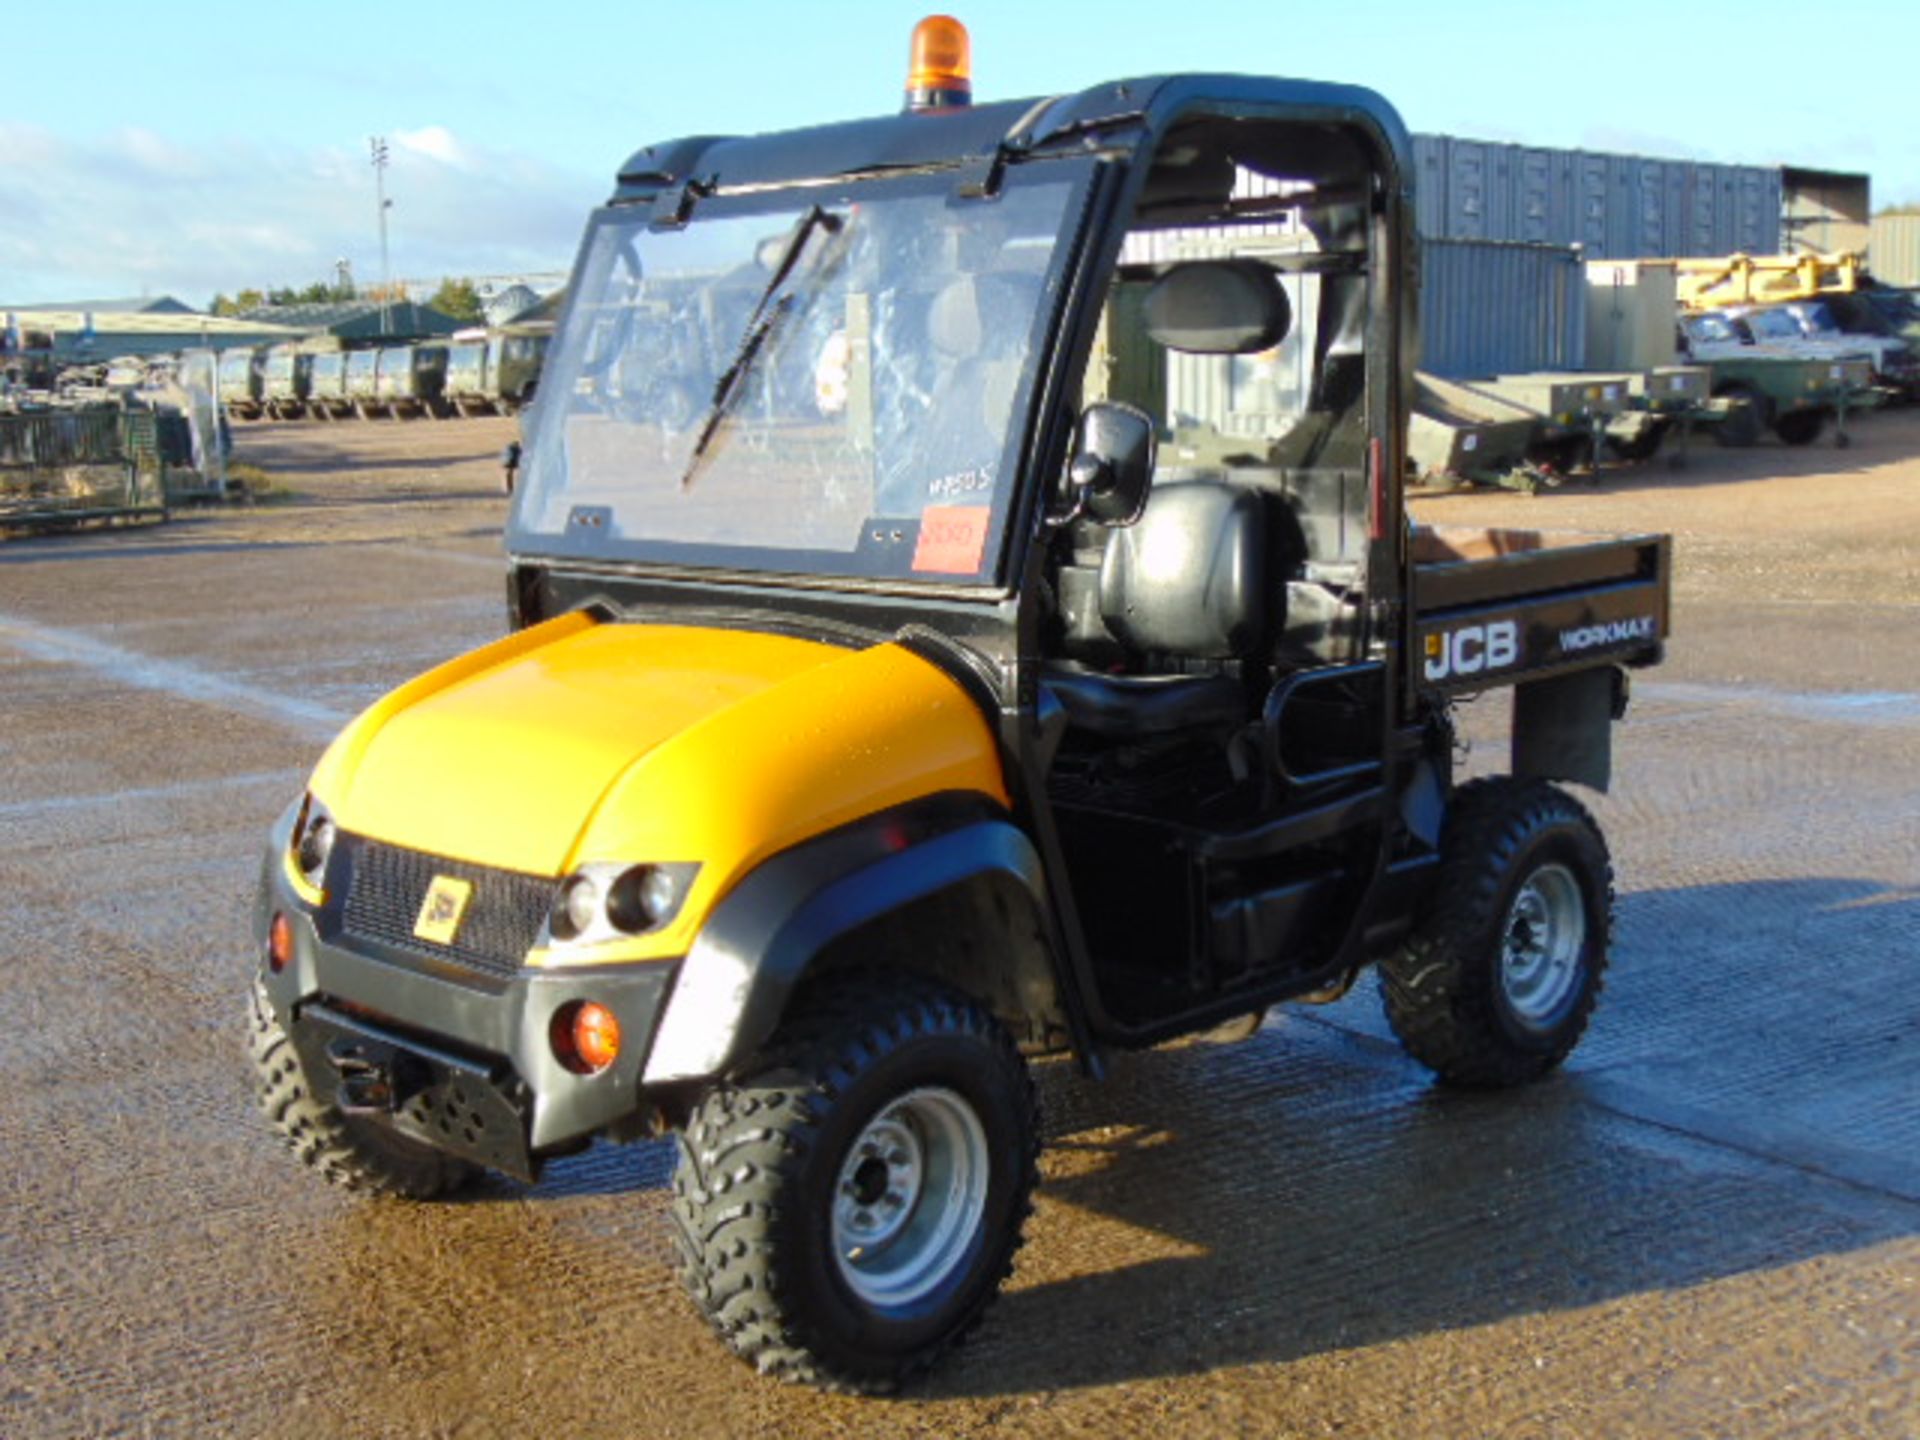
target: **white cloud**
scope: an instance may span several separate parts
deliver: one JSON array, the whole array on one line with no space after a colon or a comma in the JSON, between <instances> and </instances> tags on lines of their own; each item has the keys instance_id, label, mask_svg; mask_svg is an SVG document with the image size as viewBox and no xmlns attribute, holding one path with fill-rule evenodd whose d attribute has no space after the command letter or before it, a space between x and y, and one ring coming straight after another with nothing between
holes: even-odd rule
<instances>
[{"instance_id":1,"label":"white cloud","mask_svg":"<svg viewBox=\"0 0 1920 1440\"><path fill-rule=\"evenodd\" d=\"M444 126L434 125L411 131L395 131L394 142L404 149L454 167L464 169L471 168L469 158L452 133Z\"/></svg>"},{"instance_id":2,"label":"white cloud","mask_svg":"<svg viewBox=\"0 0 1920 1440\"><path fill-rule=\"evenodd\" d=\"M153 129L132 128L76 140L37 126L0 121L0 211L9 221L0 232L0 302L68 299L170 292L197 306L216 293L331 280L336 259L347 258L363 282L379 278L374 180L362 140L296 153L239 138L193 147ZM589 207L605 195L610 178L569 173L527 156L469 146L443 125L396 132L386 184L392 273L397 277L567 268Z\"/></svg>"}]
</instances>

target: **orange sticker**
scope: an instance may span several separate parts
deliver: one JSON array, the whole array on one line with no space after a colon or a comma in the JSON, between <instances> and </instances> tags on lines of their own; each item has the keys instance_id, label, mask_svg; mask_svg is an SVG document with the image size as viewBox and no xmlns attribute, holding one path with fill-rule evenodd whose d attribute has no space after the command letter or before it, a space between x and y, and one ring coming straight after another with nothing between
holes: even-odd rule
<instances>
[{"instance_id":1,"label":"orange sticker","mask_svg":"<svg viewBox=\"0 0 1920 1440\"><path fill-rule=\"evenodd\" d=\"M990 506L930 506L923 510L912 569L918 571L971 575L978 571L984 552L989 526Z\"/></svg>"}]
</instances>

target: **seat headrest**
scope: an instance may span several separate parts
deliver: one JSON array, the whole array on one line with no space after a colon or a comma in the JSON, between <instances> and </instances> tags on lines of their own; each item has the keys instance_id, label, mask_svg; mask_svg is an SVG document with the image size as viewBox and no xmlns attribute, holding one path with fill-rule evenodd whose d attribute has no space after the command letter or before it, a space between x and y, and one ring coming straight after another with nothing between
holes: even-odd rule
<instances>
[{"instance_id":1,"label":"seat headrest","mask_svg":"<svg viewBox=\"0 0 1920 1440\"><path fill-rule=\"evenodd\" d=\"M1277 345L1289 332L1292 316L1290 303L1275 271L1261 263L1247 258L1183 263L1175 266L1153 284L1145 299L1145 316L1149 335L1164 348L1195 354L1242 354L1262 351Z\"/></svg>"},{"instance_id":2,"label":"seat headrest","mask_svg":"<svg viewBox=\"0 0 1920 1440\"><path fill-rule=\"evenodd\" d=\"M1003 346L1025 341L1032 325L1040 284L1038 276L1006 272L960 276L943 287L935 297L928 313L928 336L934 346L945 355L956 358L982 355L991 337L999 336Z\"/></svg>"}]
</instances>

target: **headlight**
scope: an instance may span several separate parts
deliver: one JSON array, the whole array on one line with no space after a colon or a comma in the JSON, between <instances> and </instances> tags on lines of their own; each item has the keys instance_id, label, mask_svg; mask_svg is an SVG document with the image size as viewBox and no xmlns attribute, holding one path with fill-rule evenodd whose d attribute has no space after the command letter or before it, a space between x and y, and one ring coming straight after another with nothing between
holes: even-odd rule
<instances>
[{"instance_id":1,"label":"headlight","mask_svg":"<svg viewBox=\"0 0 1920 1440\"><path fill-rule=\"evenodd\" d=\"M337 829L323 805L309 797L294 831L292 845L296 866L308 883L316 888L322 888L329 858L336 839Z\"/></svg>"},{"instance_id":2,"label":"headlight","mask_svg":"<svg viewBox=\"0 0 1920 1440\"><path fill-rule=\"evenodd\" d=\"M684 903L699 866L685 863L631 865L596 863L583 866L559 886L549 918L547 931L554 942L565 945L598 943L656 931L671 922Z\"/></svg>"}]
</instances>

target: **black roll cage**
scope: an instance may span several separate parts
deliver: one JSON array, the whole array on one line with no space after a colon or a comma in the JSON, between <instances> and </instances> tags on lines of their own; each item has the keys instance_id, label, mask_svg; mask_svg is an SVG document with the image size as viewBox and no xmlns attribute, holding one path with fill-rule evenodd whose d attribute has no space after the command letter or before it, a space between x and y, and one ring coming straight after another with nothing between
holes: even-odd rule
<instances>
[{"instance_id":1,"label":"black roll cage","mask_svg":"<svg viewBox=\"0 0 1920 1440\"><path fill-rule=\"evenodd\" d=\"M1095 161L1080 230L1071 240L1056 310L1035 367L998 587L914 585L701 571L520 553L511 556L508 605L516 627L582 606L621 618L768 630L848 645L902 642L952 675L979 703L998 739L1017 823L1033 835L1053 884L1053 945L1064 1006L1082 1062L1097 1066L1098 1042L1145 1043L1193 1027L1194 1013L1130 1030L1102 1010L1045 787L1059 726L1042 698L1040 587L1047 554L1045 510L1065 460L1074 416L1069 412L1100 316L1093 298L1106 294L1154 153L1177 125L1198 117L1337 127L1363 140L1374 184L1366 206L1369 267L1365 354L1370 516L1362 583L1364 655L1382 670L1379 789L1387 798L1399 794L1419 746L1418 704L1406 657L1415 655L1407 531L1400 484L1418 328L1409 138L1395 110L1370 90L1321 83L1226 75L1191 75L1123 81L1063 97L890 117L755 138L695 137L642 149L622 167L612 206L648 206L654 224L687 224L713 196L808 187L886 173L952 171L960 188L988 204L1009 167L1075 155ZM1378 889L1388 875L1395 824L1383 814L1374 874L1341 950L1342 964L1357 964ZM1247 1008L1242 994L1222 1005L1222 1018Z\"/></svg>"}]
</instances>

